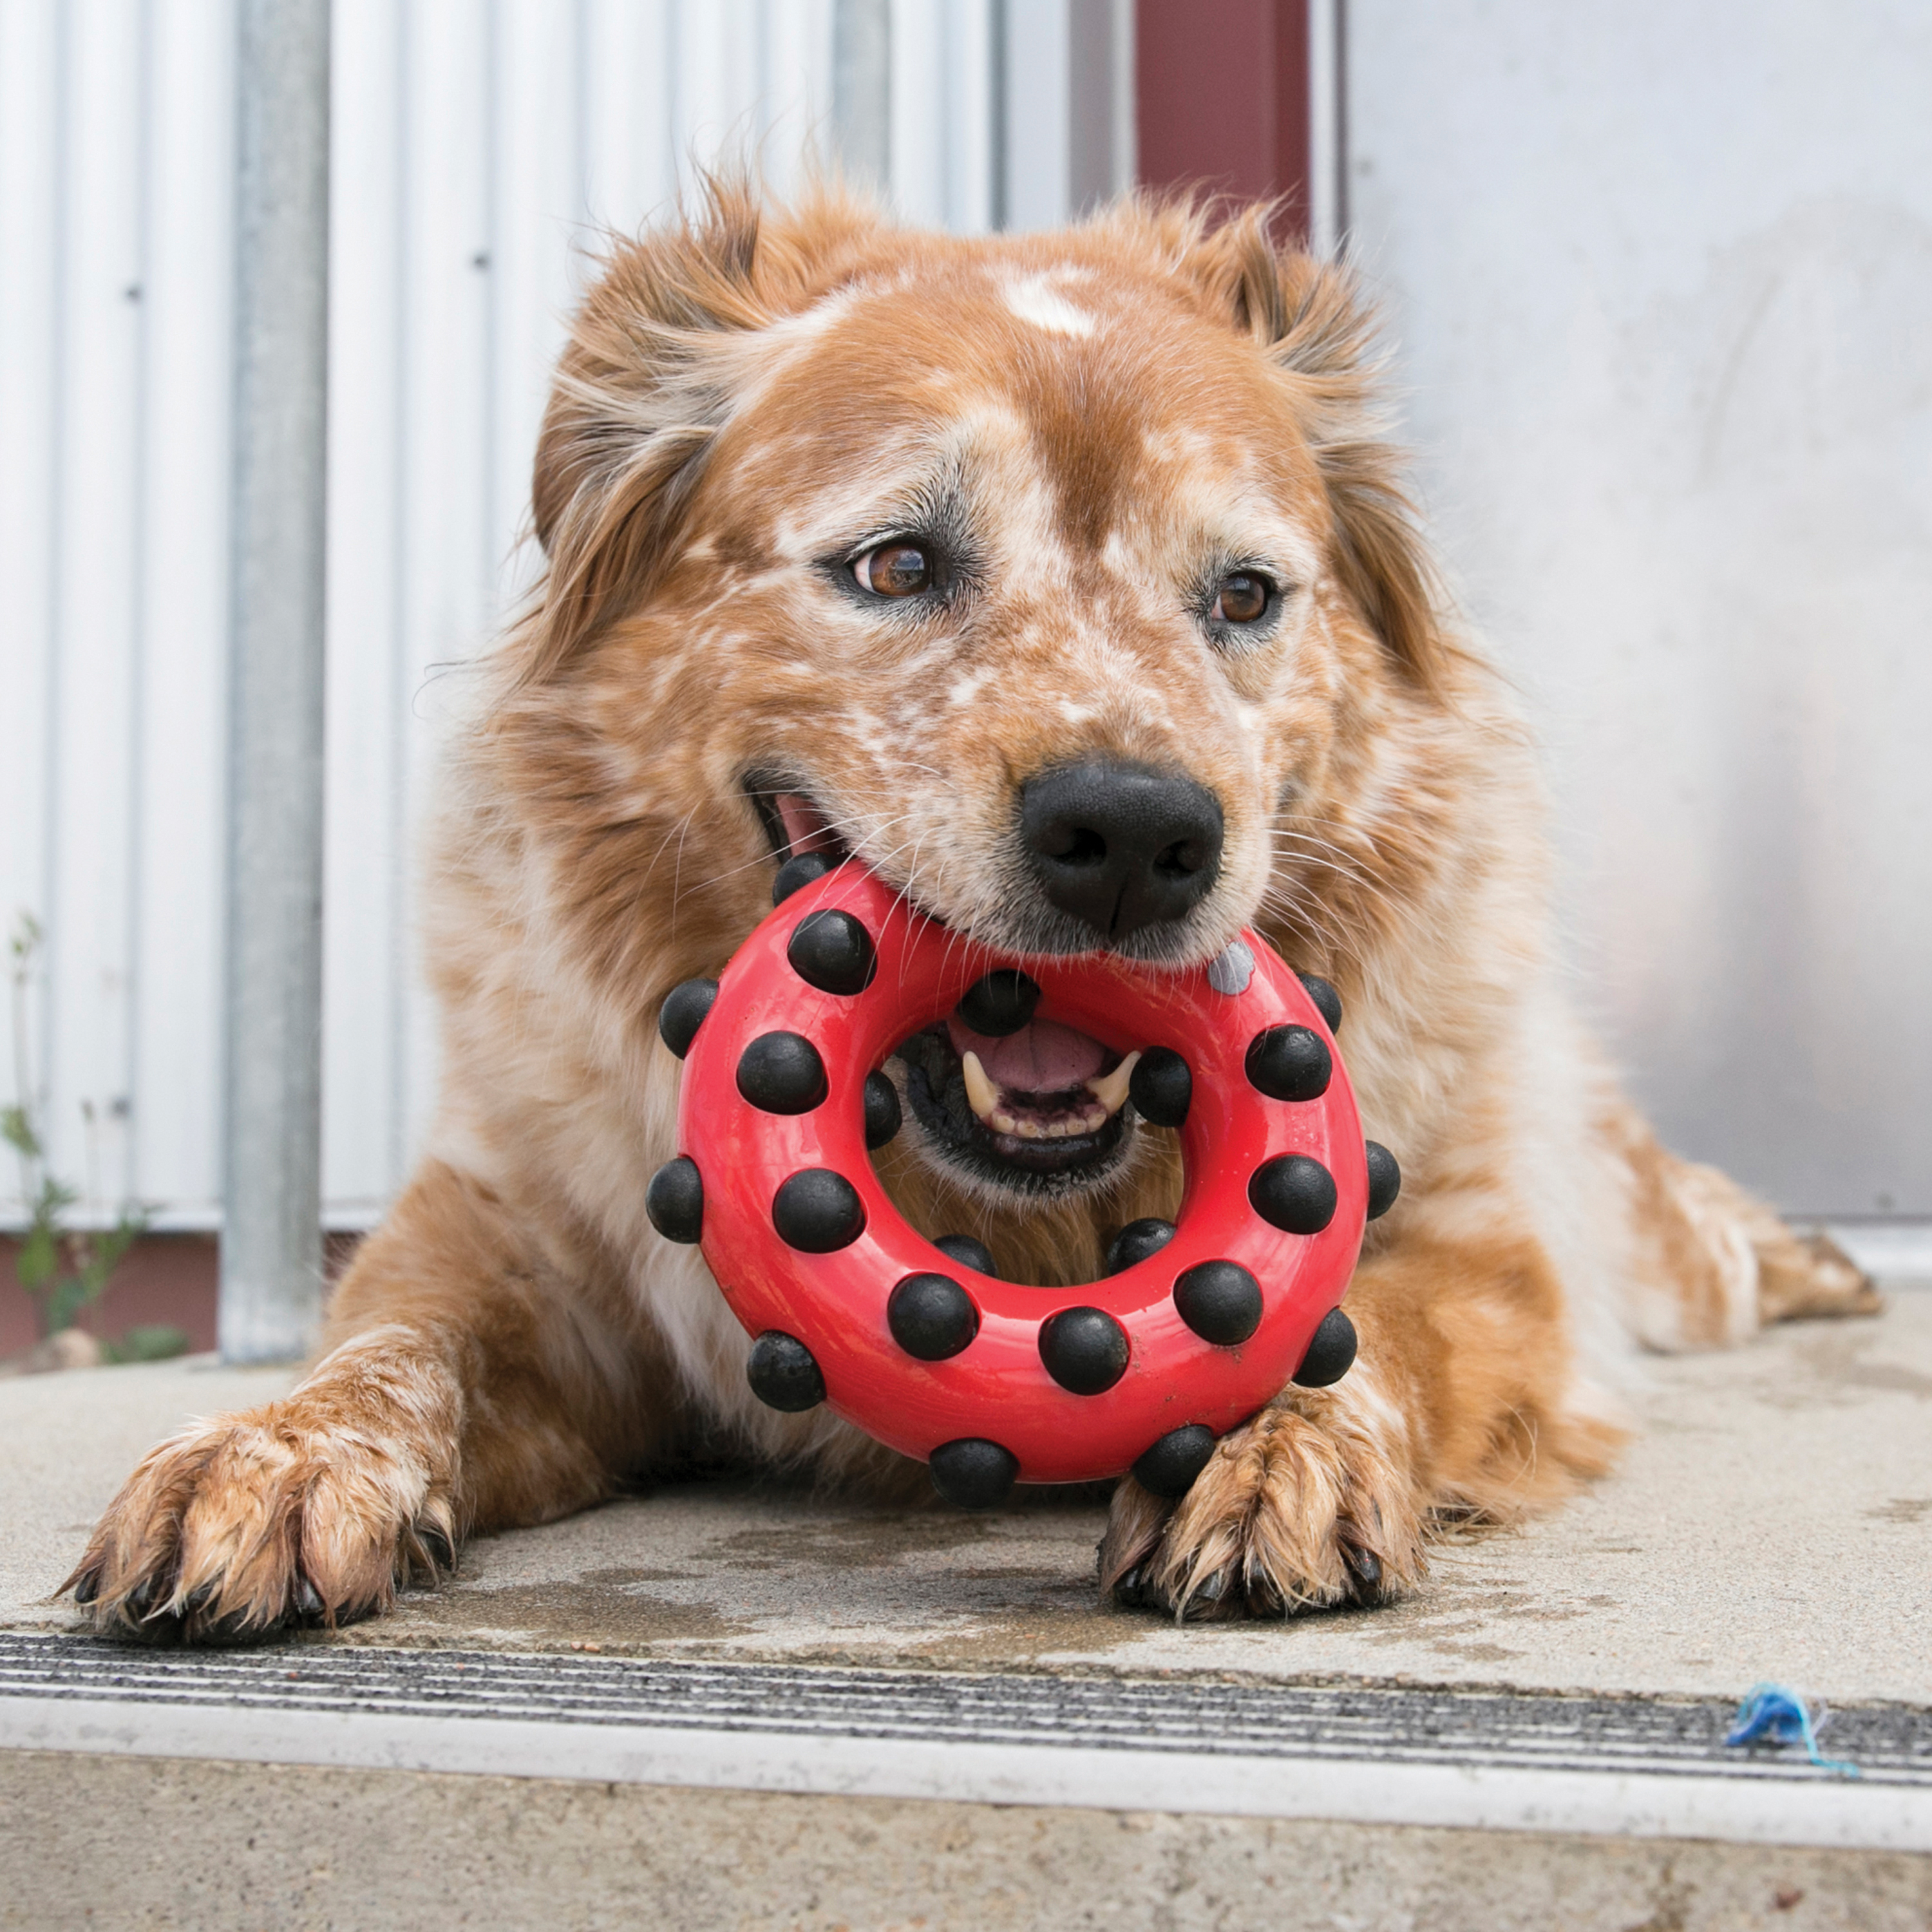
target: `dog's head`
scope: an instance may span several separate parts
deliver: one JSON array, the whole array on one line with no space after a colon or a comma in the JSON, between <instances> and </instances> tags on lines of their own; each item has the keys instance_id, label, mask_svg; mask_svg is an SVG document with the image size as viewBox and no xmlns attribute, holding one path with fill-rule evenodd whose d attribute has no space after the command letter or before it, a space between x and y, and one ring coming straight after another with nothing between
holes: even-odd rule
<instances>
[{"instance_id":1,"label":"dog's head","mask_svg":"<svg viewBox=\"0 0 1932 1932\"><path fill-rule=\"evenodd\" d=\"M620 248L579 315L542 436L534 504L549 573L513 647L514 688L501 712L557 843L557 899L614 985L654 1007L676 978L717 968L768 904L772 866L803 850L854 854L927 913L1003 950L1040 956L1106 948L1158 967L1210 959L1250 922L1325 953L1323 909L1361 868L1336 802L1373 779L1378 713L1434 704L1448 662L1420 550L1365 414L1364 322L1342 280L1303 255L1275 250L1258 211L1213 231L1188 210L1130 204L1069 235L966 241L907 232L836 198L777 213L722 188L701 216ZM907 1043L905 1090L929 1157L956 1180L1007 1196L1076 1193L1117 1172L1130 1141L1108 1045L1046 1022L981 1034L958 1018Z\"/></svg>"}]
</instances>

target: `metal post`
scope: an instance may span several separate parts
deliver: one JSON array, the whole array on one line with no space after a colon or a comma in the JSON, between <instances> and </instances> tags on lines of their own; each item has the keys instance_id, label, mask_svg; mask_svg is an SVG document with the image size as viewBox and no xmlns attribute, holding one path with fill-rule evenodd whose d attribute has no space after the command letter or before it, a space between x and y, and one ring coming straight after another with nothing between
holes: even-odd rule
<instances>
[{"instance_id":1,"label":"metal post","mask_svg":"<svg viewBox=\"0 0 1932 1932\"><path fill-rule=\"evenodd\" d=\"M225 1177L218 1330L224 1360L244 1364L298 1358L312 1344L320 1316L322 1270L320 1188L324 565L330 0L238 0L236 362L228 814Z\"/></svg>"},{"instance_id":2,"label":"metal post","mask_svg":"<svg viewBox=\"0 0 1932 1932\"><path fill-rule=\"evenodd\" d=\"M890 0L836 0L833 26L833 126L840 160L849 180L884 194L890 184L891 86L891 9Z\"/></svg>"}]
</instances>

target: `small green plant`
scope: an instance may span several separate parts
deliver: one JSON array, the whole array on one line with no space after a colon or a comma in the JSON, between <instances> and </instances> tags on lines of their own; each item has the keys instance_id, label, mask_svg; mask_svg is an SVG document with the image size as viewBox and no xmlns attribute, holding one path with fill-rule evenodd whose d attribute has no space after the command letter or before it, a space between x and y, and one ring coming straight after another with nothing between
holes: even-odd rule
<instances>
[{"instance_id":1,"label":"small green plant","mask_svg":"<svg viewBox=\"0 0 1932 1932\"><path fill-rule=\"evenodd\" d=\"M28 1002L34 965L45 936L33 915L22 912L10 940L12 1016L16 1100L0 1112L0 1138L14 1149L20 1167L22 1195L30 1217L14 1262L16 1280L38 1304L41 1333L47 1337L74 1324L81 1312L98 1300L130 1246L146 1226L146 1216L137 1208L123 1208L110 1229L86 1232L68 1227L64 1216L80 1198L74 1188L48 1171L28 1052ZM122 1346L154 1346L152 1331L131 1330ZM110 1350L121 1359L154 1359L152 1354L131 1356ZM94 1120L91 1106L82 1104L90 1128Z\"/></svg>"}]
</instances>

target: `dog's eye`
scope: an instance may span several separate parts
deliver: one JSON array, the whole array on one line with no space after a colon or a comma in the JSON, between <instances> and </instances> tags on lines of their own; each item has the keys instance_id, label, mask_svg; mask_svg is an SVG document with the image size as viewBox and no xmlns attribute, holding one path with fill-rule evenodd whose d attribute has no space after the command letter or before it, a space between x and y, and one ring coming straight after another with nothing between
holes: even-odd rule
<instances>
[{"instance_id":1,"label":"dog's eye","mask_svg":"<svg viewBox=\"0 0 1932 1932\"><path fill-rule=\"evenodd\" d=\"M916 596L934 587L938 574L933 555L921 545L895 541L882 544L856 558L851 568L860 586L882 596L896 598Z\"/></svg>"},{"instance_id":2,"label":"dog's eye","mask_svg":"<svg viewBox=\"0 0 1932 1932\"><path fill-rule=\"evenodd\" d=\"M1218 586L1216 598L1210 615L1211 621L1240 626L1255 623L1266 614L1273 586L1268 580L1252 572L1235 572L1222 578Z\"/></svg>"}]
</instances>

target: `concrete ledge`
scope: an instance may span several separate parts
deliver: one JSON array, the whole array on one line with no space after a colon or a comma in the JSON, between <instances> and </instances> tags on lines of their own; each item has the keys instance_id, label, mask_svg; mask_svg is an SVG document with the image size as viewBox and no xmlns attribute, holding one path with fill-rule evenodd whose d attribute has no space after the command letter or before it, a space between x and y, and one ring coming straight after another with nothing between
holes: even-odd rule
<instances>
[{"instance_id":1,"label":"concrete ledge","mask_svg":"<svg viewBox=\"0 0 1932 1932\"><path fill-rule=\"evenodd\" d=\"M1932 1859L1897 1854L1285 1820L706 1790L492 1777L0 1752L0 1810L9 1848L0 1926L33 1932L136 1926L152 1932L420 1931L425 1927L488 1926L495 1932L606 1932L644 1924L698 1932L781 1926L802 1932L1048 1932L1104 1926L1110 1932L1267 1927L1285 1932L1912 1932L1932 1922Z\"/></svg>"}]
</instances>

